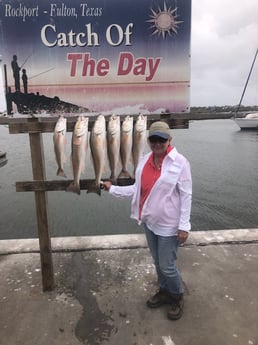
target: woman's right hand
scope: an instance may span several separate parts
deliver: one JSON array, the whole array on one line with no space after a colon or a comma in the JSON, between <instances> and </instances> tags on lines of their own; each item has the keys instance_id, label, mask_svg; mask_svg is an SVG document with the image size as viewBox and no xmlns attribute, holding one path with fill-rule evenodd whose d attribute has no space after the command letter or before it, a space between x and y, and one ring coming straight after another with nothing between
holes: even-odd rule
<instances>
[{"instance_id":1,"label":"woman's right hand","mask_svg":"<svg viewBox=\"0 0 258 345\"><path fill-rule=\"evenodd\" d=\"M109 191L110 187L111 189L112 183L111 181L103 181L102 183L101 181L101 186L105 191Z\"/></svg>"}]
</instances>

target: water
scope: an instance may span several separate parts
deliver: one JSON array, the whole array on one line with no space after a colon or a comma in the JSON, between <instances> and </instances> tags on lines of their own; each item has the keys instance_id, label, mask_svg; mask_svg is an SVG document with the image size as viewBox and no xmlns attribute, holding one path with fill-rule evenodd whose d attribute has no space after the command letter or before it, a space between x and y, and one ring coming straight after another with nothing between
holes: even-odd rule
<instances>
[{"instance_id":1,"label":"water","mask_svg":"<svg viewBox=\"0 0 258 345\"><path fill-rule=\"evenodd\" d=\"M172 130L173 142L177 149L188 158L192 166L193 186L193 201L191 221L193 231L200 230L216 230L258 227L258 131L240 131L237 125L231 120L207 120L190 122L190 129ZM62 191L62 192L48 192L49 225L51 236L81 236L111 234L142 233L142 229L130 217L130 201L126 199L117 199L104 192L100 196L82 191L80 196ZM10 135L7 126L0 126L0 150L8 152L8 163L0 169L0 239L27 238L37 238L37 228L35 210L34 193L30 192L17 193L15 189L15 181L32 181L32 175L30 159L29 138L27 134ZM57 179L52 139L52 134L44 134L44 146L48 181ZM82 178L93 178L93 169L88 169L87 174ZM69 161L66 165L67 177L72 178ZM67 133L69 142L71 138L71 133ZM70 144L67 149L68 157ZM109 175L108 168L105 175Z\"/></svg>"}]
</instances>

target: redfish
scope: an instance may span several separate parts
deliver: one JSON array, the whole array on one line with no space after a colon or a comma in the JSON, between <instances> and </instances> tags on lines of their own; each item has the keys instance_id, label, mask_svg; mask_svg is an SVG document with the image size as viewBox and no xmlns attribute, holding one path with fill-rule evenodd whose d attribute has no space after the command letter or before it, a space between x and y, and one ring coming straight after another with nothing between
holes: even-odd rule
<instances>
[{"instance_id":1,"label":"redfish","mask_svg":"<svg viewBox=\"0 0 258 345\"><path fill-rule=\"evenodd\" d=\"M131 178L131 176L128 170L129 165L132 154L133 136L133 117L128 116L127 115L122 124L121 135L121 143L120 150L122 166L122 169L118 177L121 178Z\"/></svg>"},{"instance_id":2,"label":"redfish","mask_svg":"<svg viewBox=\"0 0 258 345\"><path fill-rule=\"evenodd\" d=\"M64 171L64 164L66 160L65 154L65 150L66 140L65 138L67 126L67 119L62 116L60 116L55 126L53 137L54 147L55 156L58 167L56 175L59 176L66 177L66 175Z\"/></svg>"},{"instance_id":3,"label":"redfish","mask_svg":"<svg viewBox=\"0 0 258 345\"><path fill-rule=\"evenodd\" d=\"M102 175L104 171L105 167L106 155L107 150L106 129L106 124L104 115L99 115L94 123L90 136L90 145L93 162L95 174L95 184L88 189L88 193L95 192L100 195L100 188Z\"/></svg>"},{"instance_id":4,"label":"redfish","mask_svg":"<svg viewBox=\"0 0 258 345\"><path fill-rule=\"evenodd\" d=\"M133 150L132 148L133 154L134 174L138 164L139 160L143 154L145 148L147 135L147 116L143 116L141 113L138 117L136 122L134 126L133 141Z\"/></svg>"},{"instance_id":5,"label":"redfish","mask_svg":"<svg viewBox=\"0 0 258 345\"><path fill-rule=\"evenodd\" d=\"M119 116L115 115L112 115L109 119L108 123L107 134L107 142L108 154L109 164L111 172L110 179L114 181L117 177L117 170L119 165L120 159L120 120Z\"/></svg>"},{"instance_id":6,"label":"redfish","mask_svg":"<svg viewBox=\"0 0 258 345\"><path fill-rule=\"evenodd\" d=\"M73 131L72 140L72 148L71 159L73 171L73 175L74 179L72 183L68 186L66 190L80 195L80 181L81 173L85 171L85 167L86 155L88 147L88 125L89 117L79 116L77 120Z\"/></svg>"}]
</instances>

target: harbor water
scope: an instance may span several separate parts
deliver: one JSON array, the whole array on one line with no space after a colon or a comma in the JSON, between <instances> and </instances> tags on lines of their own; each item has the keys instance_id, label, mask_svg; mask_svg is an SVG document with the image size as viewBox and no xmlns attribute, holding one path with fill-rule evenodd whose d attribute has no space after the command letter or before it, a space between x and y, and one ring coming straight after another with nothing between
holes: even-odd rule
<instances>
[{"instance_id":1,"label":"harbor water","mask_svg":"<svg viewBox=\"0 0 258 345\"><path fill-rule=\"evenodd\" d=\"M193 199L191 219L192 231L201 230L215 230L249 228L258 228L258 131L241 131L233 120L228 120L210 120L190 122L189 129L180 129L172 130L173 143L179 151L189 159L192 168L193 186ZM64 236L79 236L140 233L144 230L135 221L130 219L130 199L117 199L104 192L100 196L82 191L80 196L63 191L59 192L48 192L49 227L51 236L55 237ZM0 169L0 239L31 238L38 238L37 229L34 193L30 192L16 192L15 181L32 181L32 173L30 157L29 138L28 134L9 135L8 126L1 125L0 130L0 150L7 152L8 163ZM52 134L43 134L47 180L53 180L60 179L56 175L57 166L55 161ZM71 133L67 133L67 162L65 168L68 178L72 180L72 173L69 160ZM93 178L92 162L88 154L88 161L86 171L82 178ZM108 163L104 177L109 177Z\"/></svg>"}]
</instances>

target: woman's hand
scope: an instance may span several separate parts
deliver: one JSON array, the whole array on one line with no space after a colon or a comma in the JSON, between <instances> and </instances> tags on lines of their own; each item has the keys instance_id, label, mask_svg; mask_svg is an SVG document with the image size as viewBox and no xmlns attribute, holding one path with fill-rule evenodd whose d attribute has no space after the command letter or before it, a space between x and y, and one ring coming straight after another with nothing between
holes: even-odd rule
<instances>
[{"instance_id":1,"label":"woman's hand","mask_svg":"<svg viewBox=\"0 0 258 345\"><path fill-rule=\"evenodd\" d=\"M186 241L188 237L189 233L187 231L179 230L178 230L177 234L178 240L180 244L184 244Z\"/></svg>"},{"instance_id":2,"label":"woman's hand","mask_svg":"<svg viewBox=\"0 0 258 345\"><path fill-rule=\"evenodd\" d=\"M105 190L105 191L109 191L110 187L111 189L112 183L111 181L102 181L101 184L101 188Z\"/></svg>"}]
</instances>

